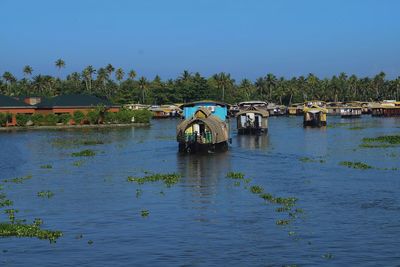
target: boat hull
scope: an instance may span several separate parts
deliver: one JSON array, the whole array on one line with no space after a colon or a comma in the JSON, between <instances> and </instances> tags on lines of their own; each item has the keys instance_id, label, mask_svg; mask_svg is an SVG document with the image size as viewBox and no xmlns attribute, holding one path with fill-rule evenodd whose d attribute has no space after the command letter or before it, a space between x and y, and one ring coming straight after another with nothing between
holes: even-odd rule
<instances>
[{"instance_id":1,"label":"boat hull","mask_svg":"<svg viewBox=\"0 0 400 267\"><path fill-rule=\"evenodd\" d=\"M238 134L243 135L252 135L267 134L268 132L268 128L252 128L248 127L250 128L242 128L238 129Z\"/></svg>"},{"instance_id":2,"label":"boat hull","mask_svg":"<svg viewBox=\"0 0 400 267\"><path fill-rule=\"evenodd\" d=\"M179 152L182 153L197 153L222 152L227 151L229 146L228 145L228 141L214 144L206 144L195 142L185 142L179 143Z\"/></svg>"}]
</instances>

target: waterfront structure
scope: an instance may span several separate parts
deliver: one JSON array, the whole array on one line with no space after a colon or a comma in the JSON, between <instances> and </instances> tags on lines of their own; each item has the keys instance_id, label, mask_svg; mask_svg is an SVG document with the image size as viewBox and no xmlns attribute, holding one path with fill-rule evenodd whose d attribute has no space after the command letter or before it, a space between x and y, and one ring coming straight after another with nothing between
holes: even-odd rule
<instances>
[{"instance_id":1,"label":"waterfront structure","mask_svg":"<svg viewBox=\"0 0 400 267\"><path fill-rule=\"evenodd\" d=\"M0 127L3 126L13 126L17 125L17 121L16 118L17 114L24 114L31 115L35 113L36 107L25 103L25 102L20 101L8 96L2 95L0 95L0 113L8 114L7 115L7 119L4 125L0 125Z\"/></svg>"},{"instance_id":2,"label":"waterfront structure","mask_svg":"<svg viewBox=\"0 0 400 267\"><path fill-rule=\"evenodd\" d=\"M153 114L153 118L168 118L179 117L182 112L182 111L178 106L172 105L163 105L159 106L151 106L148 110L152 112Z\"/></svg>"},{"instance_id":3,"label":"waterfront structure","mask_svg":"<svg viewBox=\"0 0 400 267\"><path fill-rule=\"evenodd\" d=\"M208 101L199 101L185 104L180 107L183 111L183 120L177 127L177 140L179 144L179 151L184 152L210 151L220 150L227 150L228 146L229 136L228 111L229 105L220 102Z\"/></svg>"}]
</instances>

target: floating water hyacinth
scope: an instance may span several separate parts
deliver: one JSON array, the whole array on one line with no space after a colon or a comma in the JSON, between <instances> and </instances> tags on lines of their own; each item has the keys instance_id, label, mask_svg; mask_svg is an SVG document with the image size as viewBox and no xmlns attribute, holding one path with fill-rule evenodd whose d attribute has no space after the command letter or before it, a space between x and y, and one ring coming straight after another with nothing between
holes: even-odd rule
<instances>
[{"instance_id":1,"label":"floating water hyacinth","mask_svg":"<svg viewBox=\"0 0 400 267\"><path fill-rule=\"evenodd\" d=\"M76 157L91 157L96 155L96 154L93 150L87 149L79 152L75 152L71 154L71 156Z\"/></svg>"},{"instance_id":2,"label":"floating water hyacinth","mask_svg":"<svg viewBox=\"0 0 400 267\"><path fill-rule=\"evenodd\" d=\"M165 185L169 187L170 186L177 183L180 179L182 177L180 174L174 173L170 173L166 174L155 174L142 177L135 177L129 176L127 179L128 182L135 182L138 184L142 184L150 182L156 182L160 181L164 182Z\"/></svg>"}]
</instances>

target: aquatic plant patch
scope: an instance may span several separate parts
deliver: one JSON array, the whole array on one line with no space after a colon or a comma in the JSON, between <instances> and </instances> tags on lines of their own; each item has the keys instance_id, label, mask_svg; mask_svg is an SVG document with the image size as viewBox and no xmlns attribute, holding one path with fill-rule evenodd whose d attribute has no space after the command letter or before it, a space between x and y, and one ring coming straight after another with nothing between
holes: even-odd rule
<instances>
[{"instance_id":1,"label":"aquatic plant patch","mask_svg":"<svg viewBox=\"0 0 400 267\"><path fill-rule=\"evenodd\" d=\"M46 198L50 198L54 196L54 193L50 191L41 191L37 193L38 198L39 197Z\"/></svg>"},{"instance_id":2,"label":"aquatic plant patch","mask_svg":"<svg viewBox=\"0 0 400 267\"><path fill-rule=\"evenodd\" d=\"M298 159L301 160L299 161L306 163L324 163L327 162L323 159L315 159L307 157L302 157Z\"/></svg>"},{"instance_id":3,"label":"aquatic plant patch","mask_svg":"<svg viewBox=\"0 0 400 267\"><path fill-rule=\"evenodd\" d=\"M365 148L381 148L396 147L400 145L400 135L388 135L386 136L380 136L372 138L363 138L362 141L363 142L360 146L360 147Z\"/></svg>"},{"instance_id":4,"label":"aquatic plant patch","mask_svg":"<svg viewBox=\"0 0 400 267\"><path fill-rule=\"evenodd\" d=\"M75 152L71 154L71 156L76 157L92 157L96 155L96 154L93 150L87 149L85 150L83 150L79 152Z\"/></svg>"},{"instance_id":5,"label":"aquatic plant patch","mask_svg":"<svg viewBox=\"0 0 400 267\"><path fill-rule=\"evenodd\" d=\"M347 161L343 161L339 163L341 166L345 166L349 168L360 169L372 169L373 167L364 163L360 162L353 162Z\"/></svg>"},{"instance_id":6,"label":"aquatic plant patch","mask_svg":"<svg viewBox=\"0 0 400 267\"><path fill-rule=\"evenodd\" d=\"M63 148L69 148L83 146L92 146L105 144L105 142L103 140L99 139L89 139L85 140L77 139L56 139L52 141L52 145L56 147Z\"/></svg>"},{"instance_id":7,"label":"aquatic plant patch","mask_svg":"<svg viewBox=\"0 0 400 267\"><path fill-rule=\"evenodd\" d=\"M17 184L23 183L23 182L32 178L32 175L26 175L28 176L18 177L10 179L3 180L3 182L8 183L19 183Z\"/></svg>"},{"instance_id":8,"label":"aquatic plant patch","mask_svg":"<svg viewBox=\"0 0 400 267\"><path fill-rule=\"evenodd\" d=\"M26 224L16 223L18 224L1 222L0 225L0 237L35 237L41 239L46 239L53 243L59 238L63 235L61 231L44 230L40 228L40 225L37 221L32 224Z\"/></svg>"},{"instance_id":9,"label":"aquatic plant patch","mask_svg":"<svg viewBox=\"0 0 400 267\"><path fill-rule=\"evenodd\" d=\"M239 172L228 172L226 176L227 178L236 179L244 179L244 174Z\"/></svg>"},{"instance_id":10,"label":"aquatic plant patch","mask_svg":"<svg viewBox=\"0 0 400 267\"><path fill-rule=\"evenodd\" d=\"M264 190L261 186L255 185L254 185L250 187L250 192L252 192L254 194L260 194L264 192Z\"/></svg>"},{"instance_id":11,"label":"aquatic plant patch","mask_svg":"<svg viewBox=\"0 0 400 267\"><path fill-rule=\"evenodd\" d=\"M142 184L150 182L156 182L160 181L164 182L165 185L169 187L174 184L175 184L179 181L182 176L180 174L174 173L169 173L165 174L154 174L142 177L137 177L129 176L127 179L128 182L135 182L138 184Z\"/></svg>"},{"instance_id":12,"label":"aquatic plant patch","mask_svg":"<svg viewBox=\"0 0 400 267\"><path fill-rule=\"evenodd\" d=\"M141 216L144 217L148 217L150 213L148 210L141 210Z\"/></svg>"},{"instance_id":13,"label":"aquatic plant patch","mask_svg":"<svg viewBox=\"0 0 400 267\"><path fill-rule=\"evenodd\" d=\"M45 169L52 169L52 165L48 164L46 165L41 165L40 168Z\"/></svg>"}]
</instances>

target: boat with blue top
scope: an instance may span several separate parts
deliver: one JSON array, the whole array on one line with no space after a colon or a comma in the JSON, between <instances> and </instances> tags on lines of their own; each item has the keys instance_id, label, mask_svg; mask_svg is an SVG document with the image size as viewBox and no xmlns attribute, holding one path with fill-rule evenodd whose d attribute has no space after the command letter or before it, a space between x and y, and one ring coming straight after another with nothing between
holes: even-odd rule
<instances>
[{"instance_id":1,"label":"boat with blue top","mask_svg":"<svg viewBox=\"0 0 400 267\"><path fill-rule=\"evenodd\" d=\"M210 151L221 150L228 150L228 143L230 139L229 134L229 126L228 115L229 105L225 103L212 101L200 101L184 104L180 107L183 111L183 120L177 127L177 140L179 144L179 151L184 152Z\"/></svg>"}]
</instances>

